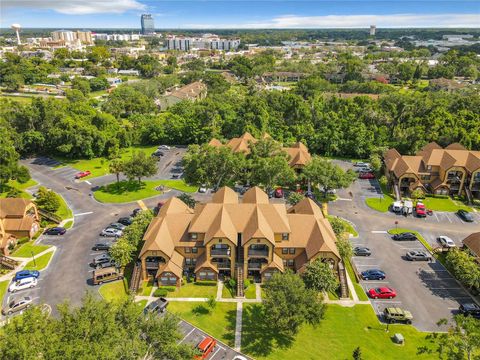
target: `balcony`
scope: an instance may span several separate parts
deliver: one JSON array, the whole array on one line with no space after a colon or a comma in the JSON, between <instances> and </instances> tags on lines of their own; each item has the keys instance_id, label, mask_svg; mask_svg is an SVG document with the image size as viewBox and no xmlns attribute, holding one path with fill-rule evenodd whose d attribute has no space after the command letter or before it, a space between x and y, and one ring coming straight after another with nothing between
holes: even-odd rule
<instances>
[{"instance_id":1,"label":"balcony","mask_svg":"<svg viewBox=\"0 0 480 360\"><path fill-rule=\"evenodd\" d=\"M214 263L214 264L218 270L230 270L231 268L231 263L229 262L217 262L219 263Z\"/></svg>"},{"instance_id":2,"label":"balcony","mask_svg":"<svg viewBox=\"0 0 480 360\"><path fill-rule=\"evenodd\" d=\"M222 248L220 249L211 249L210 251L210 255L213 256L230 256L231 254L231 252L229 248Z\"/></svg>"},{"instance_id":3,"label":"balcony","mask_svg":"<svg viewBox=\"0 0 480 360\"><path fill-rule=\"evenodd\" d=\"M248 265L248 270L261 270L261 269L264 264L264 263L253 262L249 262Z\"/></svg>"},{"instance_id":4,"label":"balcony","mask_svg":"<svg viewBox=\"0 0 480 360\"><path fill-rule=\"evenodd\" d=\"M165 262L153 261L146 261L145 263L146 269L158 269L160 265L164 263Z\"/></svg>"},{"instance_id":5,"label":"balcony","mask_svg":"<svg viewBox=\"0 0 480 360\"><path fill-rule=\"evenodd\" d=\"M248 256L251 257L268 257L268 252L269 254L268 248L266 249L254 249L256 250L249 249L248 252Z\"/></svg>"}]
</instances>

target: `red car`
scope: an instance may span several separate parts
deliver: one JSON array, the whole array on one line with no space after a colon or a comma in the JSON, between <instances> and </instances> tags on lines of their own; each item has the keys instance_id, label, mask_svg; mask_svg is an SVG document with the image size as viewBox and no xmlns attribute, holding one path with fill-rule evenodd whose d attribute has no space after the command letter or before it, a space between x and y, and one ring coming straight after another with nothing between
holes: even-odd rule
<instances>
[{"instance_id":1,"label":"red car","mask_svg":"<svg viewBox=\"0 0 480 360\"><path fill-rule=\"evenodd\" d=\"M396 293L394 289L386 287L382 287L378 288L372 288L368 290L368 292L369 296L373 299L381 298L382 299L391 299L395 297L396 297Z\"/></svg>"},{"instance_id":2,"label":"red car","mask_svg":"<svg viewBox=\"0 0 480 360\"><path fill-rule=\"evenodd\" d=\"M427 211L424 204L422 203L417 203L415 209L416 215L419 217L426 217L427 215Z\"/></svg>"},{"instance_id":3,"label":"red car","mask_svg":"<svg viewBox=\"0 0 480 360\"><path fill-rule=\"evenodd\" d=\"M369 172L364 172L366 173L360 173L359 178L362 179L375 179L375 175L373 173Z\"/></svg>"},{"instance_id":4,"label":"red car","mask_svg":"<svg viewBox=\"0 0 480 360\"><path fill-rule=\"evenodd\" d=\"M88 176L91 175L91 172L87 170L87 171L80 172L75 175L75 179L80 179Z\"/></svg>"},{"instance_id":5,"label":"red car","mask_svg":"<svg viewBox=\"0 0 480 360\"><path fill-rule=\"evenodd\" d=\"M200 355L198 355L194 356L195 360L202 360L207 358L209 354L213 351L216 345L216 340L210 337L207 337L201 341L197 346L196 348L200 353Z\"/></svg>"},{"instance_id":6,"label":"red car","mask_svg":"<svg viewBox=\"0 0 480 360\"><path fill-rule=\"evenodd\" d=\"M283 198L284 193L283 192L282 188L278 188L276 189L275 189L274 193L274 197L277 198Z\"/></svg>"}]
</instances>

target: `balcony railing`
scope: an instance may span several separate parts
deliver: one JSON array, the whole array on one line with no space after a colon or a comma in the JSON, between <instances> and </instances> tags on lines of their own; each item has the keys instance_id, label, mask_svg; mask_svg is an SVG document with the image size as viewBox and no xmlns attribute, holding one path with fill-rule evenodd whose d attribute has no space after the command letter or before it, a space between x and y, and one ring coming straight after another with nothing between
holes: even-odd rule
<instances>
[{"instance_id":1,"label":"balcony railing","mask_svg":"<svg viewBox=\"0 0 480 360\"><path fill-rule=\"evenodd\" d=\"M230 249L211 249L210 252L211 255L214 256L230 256L231 252Z\"/></svg>"},{"instance_id":2,"label":"balcony railing","mask_svg":"<svg viewBox=\"0 0 480 360\"><path fill-rule=\"evenodd\" d=\"M231 268L231 263L223 262L219 262L221 263L215 263L215 266L218 268L216 269L223 270L230 270Z\"/></svg>"},{"instance_id":3,"label":"balcony railing","mask_svg":"<svg viewBox=\"0 0 480 360\"><path fill-rule=\"evenodd\" d=\"M249 249L248 252L248 256L260 256L267 257L268 255L268 249L262 250L255 250Z\"/></svg>"},{"instance_id":4,"label":"balcony railing","mask_svg":"<svg viewBox=\"0 0 480 360\"><path fill-rule=\"evenodd\" d=\"M158 269L158 267L162 264L164 264L164 262L154 261L146 261L145 263L146 269Z\"/></svg>"},{"instance_id":5,"label":"balcony railing","mask_svg":"<svg viewBox=\"0 0 480 360\"><path fill-rule=\"evenodd\" d=\"M248 269L251 270L260 270L264 264L262 263L248 263Z\"/></svg>"}]
</instances>

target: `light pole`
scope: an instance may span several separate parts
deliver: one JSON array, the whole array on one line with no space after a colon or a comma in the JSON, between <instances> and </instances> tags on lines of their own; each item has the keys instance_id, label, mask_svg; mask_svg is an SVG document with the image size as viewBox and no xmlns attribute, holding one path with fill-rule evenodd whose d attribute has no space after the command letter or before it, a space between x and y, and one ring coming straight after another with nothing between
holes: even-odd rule
<instances>
[{"instance_id":1,"label":"light pole","mask_svg":"<svg viewBox=\"0 0 480 360\"><path fill-rule=\"evenodd\" d=\"M31 251L32 256L34 265L36 268L36 263L33 251Z\"/></svg>"},{"instance_id":2,"label":"light pole","mask_svg":"<svg viewBox=\"0 0 480 360\"><path fill-rule=\"evenodd\" d=\"M398 221L395 221L395 227L397 233L398 230Z\"/></svg>"}]
</instances>

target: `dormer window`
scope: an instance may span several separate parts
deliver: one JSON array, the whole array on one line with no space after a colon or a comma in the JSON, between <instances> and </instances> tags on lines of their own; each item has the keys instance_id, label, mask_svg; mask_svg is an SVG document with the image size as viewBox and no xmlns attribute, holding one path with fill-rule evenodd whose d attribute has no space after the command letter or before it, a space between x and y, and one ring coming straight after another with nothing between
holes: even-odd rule
<instances>
[{"instance_id":1,"label":"dormer window","mask_svg":"<svg viewBox=\"0 0 480 360\"><path fill-rule=\"evenodd\" d=\"M198 233L191 233L190 236L192 240L196 240L198 237Z\"/></svg>"},{"instance_id":2,"label":"dormer window","mask_svg":"<svg viewBox=\"0 0 480 360\"><path fill-rule=\"evenodd\" d=\"M289 233L282 233L282 240L285 241L289 240Z\"/></svg>"}]
</instances>

